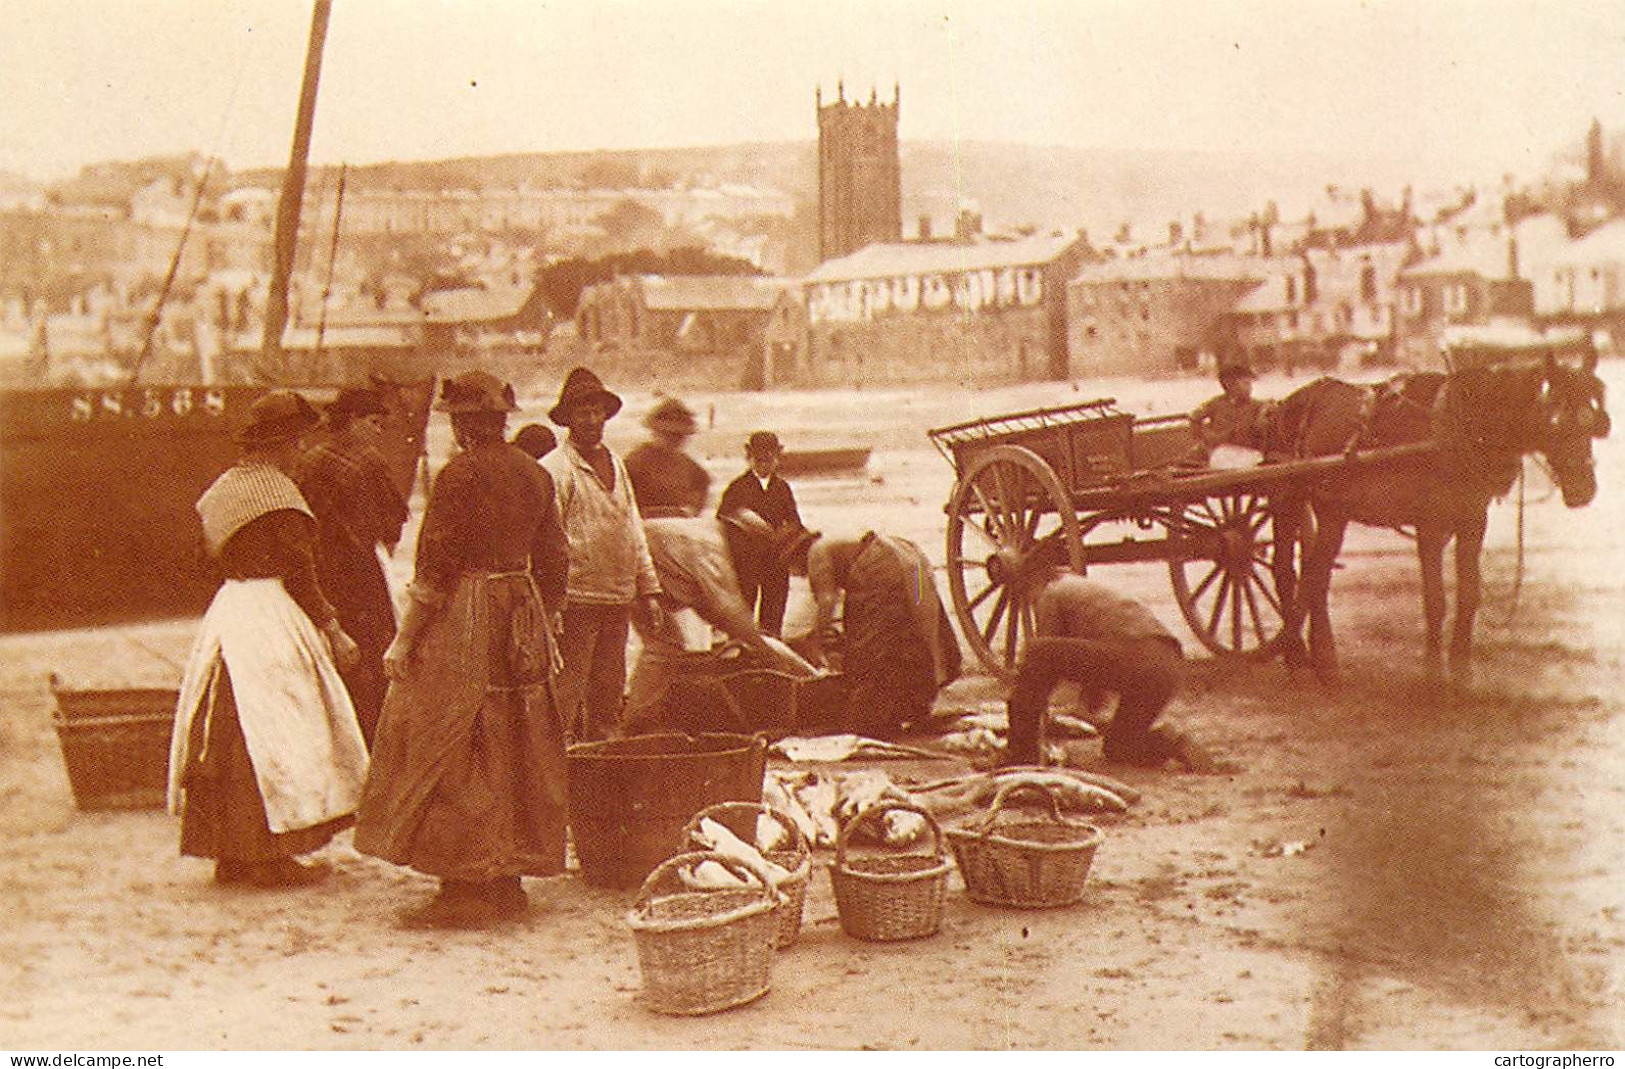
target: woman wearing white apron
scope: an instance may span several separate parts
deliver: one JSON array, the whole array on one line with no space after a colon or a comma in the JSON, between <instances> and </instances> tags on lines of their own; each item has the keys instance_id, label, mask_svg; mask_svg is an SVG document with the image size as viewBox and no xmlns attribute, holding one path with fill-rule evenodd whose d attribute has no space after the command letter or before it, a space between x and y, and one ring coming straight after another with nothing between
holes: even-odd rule
<instances>
[{"instance_id":1,"label":"woman wearing white apron","mask_svg":"<svg viewBox=\"0 0 1625 1069\"><path fill-rule=\"evenodd\" d=\"M357 652L316 581L313 558L316 521L287 473L298 458L301 438L318 420L314 408L298 394L274 391L253 404L248 424L236 434L243 457L212 484L197 503L207 549L224 579L203 620L182 681L171 748L169 810L181 817L181 854L214 859L216 881L265 887L296 886L317 882L326 870L300 864L295 857L319 848L353 820L366 770L366 748L333 656L349 661Z\"/></svg>"}]
</instances>

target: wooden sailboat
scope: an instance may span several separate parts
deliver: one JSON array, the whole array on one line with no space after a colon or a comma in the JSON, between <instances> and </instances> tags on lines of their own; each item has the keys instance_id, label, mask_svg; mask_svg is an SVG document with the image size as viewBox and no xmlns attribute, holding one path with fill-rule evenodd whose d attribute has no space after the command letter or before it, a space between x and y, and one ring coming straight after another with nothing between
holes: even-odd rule
<instances>
[{"instance_id":1,"label":"wooden sailboat","mask_svg":"<svg viewBox=\"0 0 1625 1069\"><path fill-rule=\"evenodd\" d=\"M125 384L110 388L66 387L12 390L0 395L0 630L12 631L84 626L196 614L205 607L215 585L200 556L194 501L237 454L232 435L255 399L272 387L296 387L320 402L342 385L366 385L376 368L348 367L339 381L296 383L285 381L282 347L315 102L331 0L315 0L291 157L278 207L273 275L256 385L225 385L204 381L161 384L136 382L141 362ZM419 466L434 378L414 376L385 384L391 410L383 448L404 492L409 492Z\"/></svg>"}]
</instances>

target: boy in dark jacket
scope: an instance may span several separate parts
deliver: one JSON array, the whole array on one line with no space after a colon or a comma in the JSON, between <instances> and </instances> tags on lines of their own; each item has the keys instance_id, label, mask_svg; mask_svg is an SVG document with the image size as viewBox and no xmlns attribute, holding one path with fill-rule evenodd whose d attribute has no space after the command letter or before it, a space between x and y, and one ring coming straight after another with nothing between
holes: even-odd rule
<instances>
[{"instance_id":1,"label":"boy in dark jacket","mask_svg":"<svg viewBox=\"0 0 1625 1069\"><path fill-rule=\"evenodd\" d=\"M787 482L777 474L783 447L777 435L769 430L751 433L746 446L747 470L729 484L721 497L717 511L720 516L746 511L756 512L775 529L789 522L796 527L802 526L794 496ZM779 638L787 602L789 571L782 562L768 560L756 568L741 570L738 576L740 588L747 604L755 607L759 627L763 633Z\"/></svg>"}]
</instances>

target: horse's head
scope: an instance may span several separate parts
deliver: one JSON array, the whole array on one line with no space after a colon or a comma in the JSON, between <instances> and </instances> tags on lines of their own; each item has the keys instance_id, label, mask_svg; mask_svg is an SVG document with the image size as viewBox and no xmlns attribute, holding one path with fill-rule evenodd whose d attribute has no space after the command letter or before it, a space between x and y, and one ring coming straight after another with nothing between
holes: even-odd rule
<instances>
[{"instance_id":1,"label":"horse's head","mask_svg":"<svg viewBox=\"0 0 1625 1069\"><path fill-rule=\"evenodd\" d=\"M1605 386L1595 373L1596 355L1592 350L1581 368L1562 366L1549 356L1546 362L1541 404L1542 420L1540 450L1547 460L1558 482L1565 504L1571 507L1585 506L1594 498L1597 488L1591 439L1606 437L1612 427L1605 405Z\"/></svg>"}]
</instances>

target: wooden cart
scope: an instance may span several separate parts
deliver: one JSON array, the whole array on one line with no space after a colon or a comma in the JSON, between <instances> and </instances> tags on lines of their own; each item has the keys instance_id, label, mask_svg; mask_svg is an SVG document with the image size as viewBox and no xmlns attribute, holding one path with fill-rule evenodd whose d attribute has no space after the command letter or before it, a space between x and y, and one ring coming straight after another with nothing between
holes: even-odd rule
<instances>
[{"instance_id":1,"label":"wooden cart","mask_svg":"<svg viewBox=\"0 0 1625 1069\"><path fill-rule=\"evenodd\" d=\"M951 599L964 635L987 669L1009 676L1034 628L1032 570L1057 564L1083 574L1091 565L1166 561L1173 593L1190 628L1201 643L1220 657L1261 658L1270 655L1281 635L1284 611L1270 570L1274 545L1271 501L1304 491L1308 481L1331 472L1418 455L1430 447L1421 445L1220 470L1205 467L1196 434L1186 414L1140 419L1116 409L1113 398L976 420L930 431L928 436L956 469L957 478L948 506L946 562Z\"/></svg>"}]
</instances>

